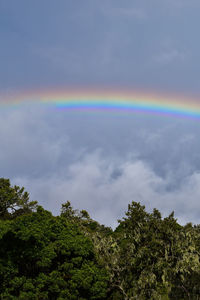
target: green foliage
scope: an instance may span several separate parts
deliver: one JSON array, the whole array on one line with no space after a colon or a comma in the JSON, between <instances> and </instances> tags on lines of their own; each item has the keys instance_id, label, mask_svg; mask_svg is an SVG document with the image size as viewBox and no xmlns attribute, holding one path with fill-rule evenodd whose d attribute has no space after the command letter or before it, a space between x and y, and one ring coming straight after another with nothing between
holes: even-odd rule
<instances>
[{"instance_id":1,"label":"green foliage","mask_svg":"<svg viewBox=\"0 0 200 300\"><path fill-rule=\"evenodd\" d=\"M107 285L107 276L106 272L97 262L92 242L80 232L79 228L74 224L68 222L62 218L58 217L53 217L50 213L39 207L35 212L30 215L25 215L8 222L1 221L0 226L1 237L0 242L0 282L2 283L0 289L1 299L104 299Z\"/></svg>"},{"instance_id":2,"label":"green foliage","mask_svg":"<svg viewBox=\"0 0 200 300\"><path fill-rule=\"evenodd\" d=\"M33 300L58 299L79 299L138 300L154 299L167 300L200 299L200 225L194 226L190 223L183 226L178 224L173 212L167 218L162 218L161 214L156 208L149 214L140 203L134 202L128 205L128 210L114 232L111 228L106 227L91 219L87 211L74 210L69 201L62 205L61 214L56 217L34 202L30 202L28 194L24 189L16 186L11 187L8 179L0 178L0 300L15 299Z\"/></svg>"},{"instance_id":3,"label":"green foliage","mask_svg":"<svg viewBox=\"0 0 200 300\"><path fill-rule=\"evenodd\" d=\"M200 279L200 270L199 255L195 246L194 231L193 227L183 227L178 224L173 213L163 220L158 210L154 209L152 214L146 212L145 207L140 205L140 203L133 202L129 206L125 218L121 221L116 231L119 236L119 242L120 252L118 264L121 268L121 272L118 273L117 282L127 299L192 299L193 295L198 296L200 291L197 283Z\"/></svg>"},{"instance_id":4,"label":"green foliage","mask_svg":"<svg viewBox=\"0 0 200 300\"><path fill-rule=\"evenodd\" d=\"M10 184L10 180L8 179L0 178L0 219L9 219L15 217L16 217L25 213L28 213L37 208L37 201L29 201L29 195L25 190L24 192L24 187L20 188L20 187L15 185L13 188Z\"/></svg>"}]
</instances>

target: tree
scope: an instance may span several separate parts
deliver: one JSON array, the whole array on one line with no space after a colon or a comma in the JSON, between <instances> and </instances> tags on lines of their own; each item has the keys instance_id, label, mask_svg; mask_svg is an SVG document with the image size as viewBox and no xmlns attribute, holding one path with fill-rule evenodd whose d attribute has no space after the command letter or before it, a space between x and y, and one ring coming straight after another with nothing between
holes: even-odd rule
<instances>
[{"instance_id":1,"label":"tree","mask_svg":"<svg viewBox=\"0 0 200 300\"><path fill-rule=\"evenodd\" d=\"M15 185L14 187L11 186L10 181L9 179L0 178L0 219L7 219L11 218L16 217L22 214L31 212L32 210L36 209L37 205L37 201L29 201L29 196L28 192L25 191L24 187L20 188L20 187Z\"/></svg>"},{"instance_id":2,"label":"tree","mask_svg":"<svg viewBox=\"0 0 200 300\"><path fill-rule=\"evenodd\" d=\"M38 207L37 212L21 216L13 220L4 221L0 219L0 299L39 299L43 300L48 299L69 299L73 300L80 299L85 300L106 299L106 295L108 279L108 275L105 269L98 263L93 244L87 236L86 238L77 225L62 217L54 217L50 212L46 211L41 207Z\"/></svg>"},{"instance_id":3,"label":"tree","mask_svg":"<svg viewBox=\"0 0 200 300\"><path fill-rule=\"evenodd\" d=\"M147 212L144 206L137 202L132 202L129 206L124 218L119 221L119 225L114 232L111 228L106 227L93 220L85 210L79 211L73 209L69 201L62 205L61 214L56 217L44 209L35 202L30 202L28 193L18 186L11 187L8 179L0 178L0 299L41 300L46 299L73 300L77 299L84 300L106 299L111 300L140 300L153 299L168 300L199 299L200 291L199 287L200 277L200 225L193 226L190 222L184 226L178 224L173 212L167 218L162 218L161 213L155 208L151 214Z\"/></svg>"},{"instance_id":4,"label":"tree","mask_svg":"<svg viewBox=\"0 0 200 300\"><path fill-rule=\"evenodd\" d=\"M199 294L198 284L200 280L200 266L198 249L196 245L199 235L194 230L191 225L184 227L178 224L173 212L166 218L162 219L160 212L155 208L152 214L145 211L145 207L136 202L132 202L132 204L128 206L128 210L125 218L123 218L115 232L118 236L118 241L120 249L120 254L118 264L121 270L116 277L118 284L121 288L121 298L116 299L164 299L192 299Z\"/></svg>"}]
</instances>

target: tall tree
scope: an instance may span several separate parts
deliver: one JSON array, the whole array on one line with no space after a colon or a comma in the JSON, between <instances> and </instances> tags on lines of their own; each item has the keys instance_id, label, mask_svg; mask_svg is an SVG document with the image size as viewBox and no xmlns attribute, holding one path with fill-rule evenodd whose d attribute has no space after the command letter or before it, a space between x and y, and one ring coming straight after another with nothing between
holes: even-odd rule
<instances>
[{"instance_id":1,"label":"tall tree","mask_svg":"<svg viewBox=\"0 0 200 300\"><path fill-rule=\"evenodd\" d=\"M28 213L37 208L37 201L30 201L28 192L25 191L24 187L20 188L20 187L16 185L12 187L9 179L1 178L0 179L0 219L7 219L15 217L25 213Z\"/></svg>"}]
</instances>

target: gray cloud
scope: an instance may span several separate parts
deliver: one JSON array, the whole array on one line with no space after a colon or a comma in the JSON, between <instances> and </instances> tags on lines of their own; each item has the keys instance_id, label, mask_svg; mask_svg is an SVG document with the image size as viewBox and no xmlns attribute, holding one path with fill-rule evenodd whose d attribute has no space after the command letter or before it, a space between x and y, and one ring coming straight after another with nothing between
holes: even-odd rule
<instances>
[{"instance_id":1,"label":"gray cloud","mask_svg":"<svg viewBox=\"0 0 200 300\"><path fill-rule=\"evenodd\" d=\"M11 178L12 182L26 187L31 195L31 199L36 199L48 209L57 215L61 206L65 201L70 200L75 208L88 210L93 218L108 225L116 226L116 220L124 215L128 205L132 200L144 203L149 211L156 206L165 216L173 210L181 223L191 221L198 223L200 183L199 132L198 121L176 119L171 117L160 118L153 116L132 114L127 117L100 113L95 115L87 113L76 113L32 106L19 108L15 110L5 109L0 115L0 137L1 143L0 154L1 176Z\"/></svg>"},{"instance_id":2,"label":"gray cloud","mask_svg":"<svg viewBox=\"0 0 200 300\"><path fill-rule=\"evenodd\" d=\"M15 178L14 181L21 184L25 184L31 192L31 196L35 199L39 199L44 206L57 214L62 204L69 199L74 207L80 209L87 209L93 218L104 224L111 226L117 226L117 219L123 217L128 205L132 201L139 201L146 206L149 212L155 207L161 210L164 216L168 215L173 210L175 210L175 215L182 224L191 221L198 224L199 220L200 174L194 173L187 177L177 190L167 191L169 177L164 179L155 174L147 164L140 160L132 161L127 160L113 162L106 158L103 158L100 153L94 152L86 156L80 161L65 167L65 173L62 177L58 177L57 174L53 174L49 177L44 177L31 180L24 178ZM118 176L112 176L117 170Z\"/></svg>"},{"instance_id":3,"label":"gray cloud","mask_svg":"<svg viewBox=\"0 0 200 300\"><path fill-rule=\"evenodd\" d=\"M200 5L198 1L173 1L169 0L161 1L128 1L122 5L121 1L93 1L87 0L80 3L61 1L57 3L51 0L42 2L35 1L33 6L22 0L20 5L8 1L3 4L0 11L1 23L0 36L3 42L0 51L0 56L6 58L1 60L0 81L0 90L31 88L55 86L87 85L114 86L125 86L136 88L193 93L199 93L198 58L199 51L198 34L198 24L199 20L198 11ZM172 44L168 47L161 47L163 40L171 40ZM155 60L164 66L162 70L156 65ZM44 18L43 11L48 11ZM185 20L189 20L186 25Z\"/></svg>"},{"instance_id":4,"label":"gray cloud","mask_svg":"<svg viewBox=\"0 0 200 300\"><path fill-rule=\"evenodd\" d=\"M61 203L69 199L75 207L88 209L93 217L106 224L115 225L117 218L122 216L131 200L136 200L146 204L148 208L157 207L165 214L174 209L181 222L191 221L198 222L199 181L200 165L199 142L200 128L198 121L175 117L138 113L130 114L90 113L59 111L53 108L27 104L26 106L8 106L0 109L0 165L1 176L10 178L15 182L27 187L33 197L57 214ZM25 0L0 2L0 37L1 41L0 54L1 65L0 74L0 95L28 89L52 88L61 89L98 86L102 90L106 87L142 90L163 93L180 93L188 97L188 103L194 95L199 96L200 89L199 70L199 56L200 46L198 38L200 1L194 0L159 0L146 1L140 0L123 2L118 0L53 1L49 0L29 2Z\"/></svg>"},{"instance_id":5,"label":"gray cloud","mask_svg":"<svg viewBox=\"0 0 200 300\"><path fill-rule=\"evenodd\" d=\"M168 51L167 51L159 54L159 55L154 58L154 61L158 62L160 64L165 64L163 65L170 63L171 63L175 60L180 60L180 61L184 60L185 56L183 53L178 51L179 50L173 49Z\"/></svg>"}]
</instances>

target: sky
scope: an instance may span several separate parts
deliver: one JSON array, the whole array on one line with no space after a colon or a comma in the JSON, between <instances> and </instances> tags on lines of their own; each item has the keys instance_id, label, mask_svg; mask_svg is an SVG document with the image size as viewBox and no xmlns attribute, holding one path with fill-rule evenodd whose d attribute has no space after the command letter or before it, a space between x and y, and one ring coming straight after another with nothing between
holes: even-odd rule
<instances>
[{"instance_id":1,"label":"sky","mask_svg":"<svg viewBox=\"0 0 200 300\"><path fill-rule=\"evenodd\" d=\"M10 178L12 184L24 186L29 193L31 200L36 200L55 215L60 213L61 204L69 200L74 208L87 210L93 218L105 225L115 227L118 219L123 217L130 201L139 201L150 211L155 207L159 209L164 217L175 210L175 216L182 225L188 222L200 224L200 121L194 119L133 112L129 114L112 112L58 110L42 106L38 103L32 104L28 102L22 105L9 104L0 108L0 177ZM168 95L175 97L186 97L188 106L194 97L200 103L200 69L199 56L200 50L199 29L200 25L199 14L200 4L199 0L128 0L124 1L112 0L61 0L57 1L51 0L0 0L0 101L9 94L14 98L24 92L44 90L48 91L94 89L101 91L108 89L114 91L143 91L147 94Z\"/></svg>"}]
</instances>

